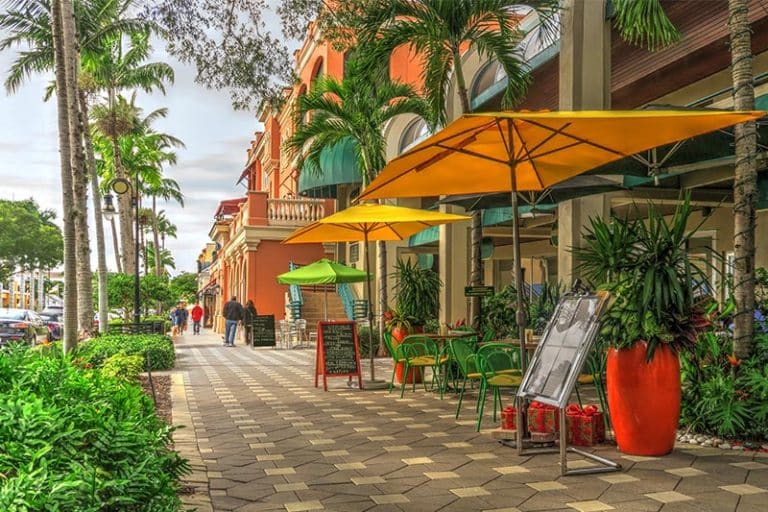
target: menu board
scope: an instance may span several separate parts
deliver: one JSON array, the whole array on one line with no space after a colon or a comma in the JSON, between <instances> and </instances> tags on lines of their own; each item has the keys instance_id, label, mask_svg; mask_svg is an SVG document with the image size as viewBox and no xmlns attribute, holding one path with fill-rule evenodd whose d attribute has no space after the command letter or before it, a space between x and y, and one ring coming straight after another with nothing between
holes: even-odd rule
<instances>
[{"instance_id":1,"label":"menu board","mask_svg":"<svg viewBox=\"0 0 768 512\"><path fill-rule=\"evenodd\" d=\"M566 295L558 304L547 328L544 332L518 391L516 396L560 407L565 407L588 354L592 347L599 323L599 317L604 307L607 295L593 295Z\"/></svg>"},{"instance_id":2,"label":"menu board","mask_svg":"<svg viewBox=\"0 0 768 512\"><path fill-rule=\"evenodd\" d=\"M318 387L318 375L323 375L324 390L327 390L327 376L358 376L360 386L362 389L358 336L355 322L347 321L320 321L318 325L318 335L315 378L315 386Z\"/></svg>"},{"instance_id":3,"label":"menu board","mask_svg":"<svg viewBox=\"0 0 768 512\"><path fill-rule=\"evenodd\" d=\"M252 347L272 347L276 346L275 324L275 319L274 315L255 315L250 325L251 340L248 340Z\"/></svg>"}]
</instances>

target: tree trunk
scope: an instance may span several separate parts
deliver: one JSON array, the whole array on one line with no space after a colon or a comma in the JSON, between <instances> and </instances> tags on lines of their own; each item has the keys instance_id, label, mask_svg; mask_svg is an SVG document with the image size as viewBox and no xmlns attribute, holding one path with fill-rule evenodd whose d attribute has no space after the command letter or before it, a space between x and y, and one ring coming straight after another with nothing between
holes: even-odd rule
<instances>
[{"instance_id":1,"label":"tree trunk","mask_svg":"<svg viewBox=\"0 0 768 512\"><path fill-rule=\"evenodd\" d=\"M75 231L75 225L72 218L73 196L71 164L70 127L68 112L67 84L69 80L67 75L74 73L69 56L74 50L74 34L73 19L65 14L71 12L71 3L67 0L54 0L51 4L51 17L54 54L59 140L63 218L64 267L63 314L64 318L63 341L64 352L69 353L77 347L77 334L78 306L77 295Z\"/></svg>"},{"instance_id":2,"label":"tree trunk","mask_svg":"<svg viewBox=\"0 0 768 512\"><path fill-rule=\"evenodd\" d=\"M70 111L69 115L72 125L70 137L73 150L72 155L73 193L75 201L73 211L76 235L78 304L78 322L80 332L89 338L93 331L93 319L94 319L92 274L90 262L90 240L87 215L88 183L89 175L86 168L85 156L83 147L85 124L79 103L79 92L75 81L67 85L73 89L67 91ZM79 59L75 58L74 70L77 70Z\"/></svg>"},{"instance_id":3,"label":"tree trunk","mask_svg":"<svg viewBox=\"0 0 768 512\"><path fill-rule=\"evenodd\" d=\"M475 286L483 285L484 279L482 268L482 254L481 250L482 242L482 214L480 210L471 212L470 251L470 285ZM453 51L454 68L456 75L458 92L462 108L462 114L471 112L468 92L461 62L460 54L458 48ZM475 328L479 330L480 322L480 298L473 296L470 300L470 321Z\"/></svg>"},{"instance_id":4,"label":"tree trunk","mask_svg":"<svg viewBox=\"0 0 768 512\"><path fill-rule=\"evenodd\" d=\"M133 227L132 195L134 191L132 191L117 196L119 220L120 220L120 238L122 249L122 268L125 273L132 276L138 269L135 268L135 245ZM112 117L112 134L110 134L113 150L113 163L116 178L128 180L127 175L123 166L118 134L116 132L117 125L115 108L116 102L116 95L114 90L108 90L108 101Z\"/></svg>"},{"instance_id":5,"label":"tree trunk","mask_svg":"<svg viewBox=\"0 0 768 512\"><path fill-rule=\"evenodd\" d=\"M113 248L114 254L116 261L116 265L118 273L123 273L122 267L121 254L119 248L118 236L115 218L113 217L110 221L113 243Z\"/></svg>"},{"instance_id":6,"label":"tree trunk","mask_svg":"<svg viewBox=\"0 0 768 512\"><path fill-rule=\"evenodd\" d=\"M733 278L736 309L734 320L734 352L737 357L742 358L748 357L752 351L755 298L755 246L757 177L756 158L756 122L748 122L735 126L734 236L734 271ZM753 110L755 102L753 80L751 37L748 15L748 0L729 0L729 21L730 41L735 110Z\"/></svg>"},{"instance_id":7,"label":"tree trunk","mask_svg":"<svg viewBox=\"0 0 768 512\"><path fill-rule=\"evenodd\" d=\"M100 192L95 157L90 131L86 126L83 132L86 155L86 162L88 173L90 177L93 196L93 205L97 247L98 302L99 318L99 332L103 333L107 332L108 322L107 275L106 253L103 220L100 206ZM80 110L84 120L88 121L89 117L87 100L84 91L79 91Z\"/></svg>"},{"instance_id":8,"label":"tree trunk","mask_svg":"<svg viewBox=\"0 0 768 512\"><path fill-rule=\"evenodd\" d=\"M152 210L153 214L152 223L153 241L155 261L155 272L156 276L160 276L163 274L161 262L161 254L157 216L156 196L152 196Z\"/></svg>"}]
</instances>

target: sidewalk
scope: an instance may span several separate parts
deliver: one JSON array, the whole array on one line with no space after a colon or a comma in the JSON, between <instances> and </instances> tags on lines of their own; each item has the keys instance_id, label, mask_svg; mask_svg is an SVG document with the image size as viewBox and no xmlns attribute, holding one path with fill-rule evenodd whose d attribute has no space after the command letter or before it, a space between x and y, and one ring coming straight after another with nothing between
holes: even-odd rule
<instances>
[{"instance_id":1,"label":"sidewalk","mask_svg":"<svg viewBox=\"0 0 768 512\"><path fill-rule=\"evenodd\" d=\"M176 432L177 448L191 460L195 473L187 480L198 492L184 501L200 511L380 511L591 511L609 510L634 511L760 512L765 510L768 497L768 455L687 447L663 458L622 456L611 448L601 448L600 454L623 464L624 472L561 478L557 454L517 457L514 451L491 440L489 434L474 432L474 397L469 396L459 421L454 420L456 398L449 395L442 401L433 393L407 391L404 400L395 392L348 390L345 379L329 379L329 393L313 386L314 350L253 350L245 346L223 347L221 337L206 331L200 336L177 338L177 366L174 375L174 423L186 427ZM392 368L383 361L375 377L388 380ZM495 426L489 419L483 426ZM592 464L581 460L582 467Z\"/></svg>"}]
</instances>

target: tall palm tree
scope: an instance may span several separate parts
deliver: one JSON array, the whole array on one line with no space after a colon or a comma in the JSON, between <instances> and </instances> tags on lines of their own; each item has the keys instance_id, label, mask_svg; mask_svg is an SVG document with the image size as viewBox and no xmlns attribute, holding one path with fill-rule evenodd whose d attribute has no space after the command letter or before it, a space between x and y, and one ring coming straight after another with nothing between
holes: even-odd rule
<instances>
[{"instance_id":1,"label":"tall palm tree","mask_svg":"<svg viewBox=\"0 0 768 512\"><path fill-rule=\"evenodd\" d=\"M155 251L155 246L152 242L148 242L146 249L148 256L147 260L149 261L149 270L159 276L168 275L168 269L170 268L176 270L175 261L170 251L162 248L158 251Z\"/></svg>"},{"instance_id":2,"label":"tall palm tree","mask_svg":"<svg viewBox=\"0 0 768 512\"><path fill-rule=\"evenodd\" d=\"M184 205L183 196L178 183L174 180L167 178L163 178L159 184L151 184L146 188L146 192L152 199L152 230L154 246L164 248L160 243L160 234L158 213L157 206L157 199L160 198L166 201L174 200L183 207ZM155 267L158 277L161 271L160 258L160 251L155 251Z\"/></svg>"},{"instance_id":3,"label":"tall palm tree","mask_svg":"<svg viewBox=\"0 0 768 512\"><path fill-rule=\"evenodd\" d=\"M422 73L425 94L438 121L445 122L447 97L451 80L455 77L462 114L472 111L461 55L470 47L475 47L482 58L496 59L507 75L507 82L501 104L508 109L524 97L530 79L518 46L525 34L520 27L521 16L521 1L499 0L374 0L360 24L362 54L372 62L380 61L398 47L408 46L417 54L423 57L425 63ZM470 279L471 285L481 285L483 281L481 251L482 234L481 211L472 213ZM552 24L559 6L559 0L534 0L523 3L537 11L544 25ZM475 322L479 319L479 301L473 298L471 316Z\"/></svg>"},{"instance_id":4,"label":"tall palm tree","mask_svg":"<svg viewBox=\"0 0 768 512\"><path fill-rule=\"evenodd\" d=\"M115 178L127 178L122 164L121 153L118 149L120 137L130 132L135 126L135 108L119 97L119 92L128 89L140 89L146 92L150 92L156 89L165 92L165 83L172 83L174 78L173 70L168 64L160 62L145 63L151 53L150 30L144 30L130 34L128 46L121 37L112 38L106 46L107 51L84 63L84 69L101 90L106 91L106 100L99 115L94 115L98 129L112 142L113 148ZM129 196L118 196L122 250L122 266L125 272L131 275L134 271L133 234L132 230L133 220Z\"/></svg>"},{"instance_id":5,"label":"tall palm tree","mask_svg":"<svg viewBox=\"0 0 768 512\"><path fill-rule=\"evenodd\" d=\"M158 228L158 232L160 233L161 242L160 245L161 249L166 249L165 244L166 238L177 238L177 226L171 222L166 216L164 210L160 210L157 214L156 219Z\"/></svg>"},{"instance_id":6,"label":"tall palm tree","mask_svg":"<svg viewBox=\"0 0 768 512\"><path fill-rule=\"evenodd\" d=\"M322 149L334 145L347 138L354 140L357 157L357 165L362 174L363 188L367 185L385 165L386 142L381 129L388 121L401 114L417 114L432 123L433 117L429 104L408 85L391 82L381 67L372 74L363 71L358 63L349 61L346 76L341 81L329 76L318 77L309 93L300 97L296 114L296 131L286 143L288 150L299 155L298 165L301 169L305 161L312 161L314 169L320 169L319 160ZM377 246L378 259L379 301L382 312L387 303L386 268L386 244L380 241Z\"/></svg>"},{"instance_id":7,"label":"tall palm tree","mask_svg":"<svg viewBox=\"0 0 768 512\"><path fill-rule=\"evenodd\" d=\"M97 241L100 329L105 329L107 325L106 257L96 172L90 135L86 125L88 117L88 95L96 90L96 85L79 64L93 62L93 56L103 53L108 42L127 33L138 31L158 31L154 23L129 16L129 10L136 5L136 0L90 0L77 2L73 5L77 39L75 68L77 75L75 86L76 101L73 107L77 112L73 133L74 163L72 167L75 204L67 218L75 221L77 261L77 274L80 327L89 331L92 324L92 303L90 261L87 222L87 186L90 178ZM6 29L9 35L0 42L0 50L23 43L28 47L11 66L5 84L8 91L15 92L32 73L52 71L54 59L51 27L49 21L52 4L46 0L10 1L10 8L0 16L0 28ZM55 91L55 84L47 90L46 101Z\"/></svg>"},{"instance_id":8,"label":"tall palm tree","mask_svg":"<svg viewBox=\"0 0 768 512\"><path fill-rule=\"evenodd\" d=\"M756 125L753 121L735 126L734 236L734 261L733 286L736 309L734 320L734 354L741 359L749 356L753 347L755 299L755 214L757 194L757 171L756 158L757 148ZM728 0L728 20L732 69L734 108L738 110L754 110L755 101L748 0ZM668 18L659 0L646 0L640 3L629 0L614 0L617 17L617 24L623 37L653 49L675 42L679 37L679 33Z\"/></svg>"}]
</instances>

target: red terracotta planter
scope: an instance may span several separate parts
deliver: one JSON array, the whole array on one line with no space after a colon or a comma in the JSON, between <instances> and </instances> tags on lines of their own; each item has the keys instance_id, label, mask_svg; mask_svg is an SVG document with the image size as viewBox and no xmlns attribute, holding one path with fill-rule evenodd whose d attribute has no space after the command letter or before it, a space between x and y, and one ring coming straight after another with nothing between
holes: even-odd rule
<instances>
[{"instance_id":1,"label":"red terracotta planter","mask_svg":"<svg viewBox=\"0 0 768 512\"><path fill-rule=\"evenodd\" d=\"M618 446L623 453L644 456L658 456L670 453L674 446L680 411L681 391L679 358L676 353L665 345L658 345L650 363L646 362L647 342L637 342L629 349L610 349L608 353L607 366L607 389L610 414Z\"/></svg>"}]
</instances>

